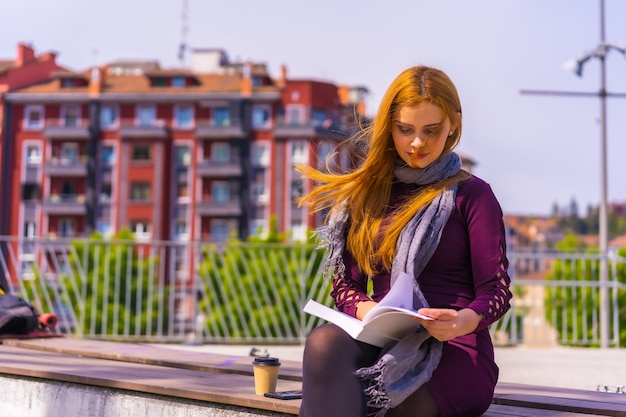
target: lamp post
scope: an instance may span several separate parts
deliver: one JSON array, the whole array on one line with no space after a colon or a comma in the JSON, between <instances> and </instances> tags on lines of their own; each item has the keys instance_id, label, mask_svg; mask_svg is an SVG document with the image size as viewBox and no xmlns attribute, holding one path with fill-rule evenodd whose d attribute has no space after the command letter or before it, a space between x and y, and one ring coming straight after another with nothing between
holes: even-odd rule
<instances>
[{"instance_id":1,"label":"lamp post","mask_svg":"<svg viewBox=\"0 0 626 417\"><path fill-rule=\"evenodd\" d=\"M581 78L584 64L592 58L597 58L600 62L600 88L598 92L541 91L533 90L522 90L521 94L534 94L545 95L599 97L600 101L601 136L600 141L600 162L601 172L600 179L601 183L600 190L599 219L599 244L600 266L599 273L600 295L600 347L605 348L609 346L609 315L608 292L608 214L607 191L607 130L606 105L607 97L626 97L625 93L607 93L606 88L606 55L611 50L617 50L626 56L626 44L610 44L605 41L605 19L604 0L600 0L600 42L594 50L585 52L577 58L567 61L563 67L572 71Z\"/></svg>"}]
</instances>

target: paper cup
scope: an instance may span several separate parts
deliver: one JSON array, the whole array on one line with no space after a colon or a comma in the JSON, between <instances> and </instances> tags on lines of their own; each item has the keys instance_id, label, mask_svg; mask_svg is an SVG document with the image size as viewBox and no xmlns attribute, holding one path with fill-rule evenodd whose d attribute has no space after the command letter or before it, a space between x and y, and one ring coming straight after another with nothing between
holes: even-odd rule
<instances>
[{"instance_id":1,"label":"paper cup","mask_svg":"<svg viewBox=\"0 0 626 417\"><path fill-rule=\"evenodd\" d=\"M255 390L257 395L262 395L266 393L275 391L277 382L280 365L281 365L278 358L268 357L258 357L254 359L253 364Z\"/></svg>"}]
</instances>

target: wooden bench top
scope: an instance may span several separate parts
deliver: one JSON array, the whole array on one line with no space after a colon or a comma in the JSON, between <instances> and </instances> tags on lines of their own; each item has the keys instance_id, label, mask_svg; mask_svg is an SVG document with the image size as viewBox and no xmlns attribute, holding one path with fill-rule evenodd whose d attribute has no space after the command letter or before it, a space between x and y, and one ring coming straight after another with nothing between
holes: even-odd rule
<instances>
[{"instance_id":1,"label":"wooden bench top","mask_svg":"<svg viewBox=\"0 0 626 417\"><path fill-rule=\"evenodd\" d=\"M141 392L171 397L175 397L294 414L298 413L300 400L285 401L267 398L255 394L253 376L240 373L215 372L141 363L134 361L115 360L84 355L62 353L41 349L33 350L18 346L13 346L5 341L0 348L0 373L38 378L110 388ZM301 389L301 383L297 381L280 379L276 389L283 390Z\"/></svg>"},{"instance_id":2,"label":"wooden bench top","mask_svg":"<svg viewBox=\"0 0 626 417\"><path fill-rule=\"evenodd\" d=\"M277 400L255 395L252 373L252 357L193 352L146 345L67 338L47 338L43 339L5 339L0 346L0 373L40 378L149 393L166 396L191 399L279 412L297 416L301 400ZM626 395L586 390L544 387L531 385L500 383L496 388L494 403L484 417L526 416L555 417L568 417L592 415L617 416L626 417ZM300 389L302 375L301 362L281 360L277 390Z\"/></svg>"},{"instance_id":3,"label":"wooden bench top","mask_svg":"<svg viewBox=\"0 0 626 417\"><path fill-rule=\"evenodd\" d=\"M61 353L93 358L114 360L175 368L217 373L238 374L252 376L252 357L218 354L206 352L193 352L148 345L69 338L43 338L39 339L7 339L3 341L4 345L36 350ZM282 360L279 372L279 379L298 381L302 380L301 362Z\"/></svg>"}]
</instances>

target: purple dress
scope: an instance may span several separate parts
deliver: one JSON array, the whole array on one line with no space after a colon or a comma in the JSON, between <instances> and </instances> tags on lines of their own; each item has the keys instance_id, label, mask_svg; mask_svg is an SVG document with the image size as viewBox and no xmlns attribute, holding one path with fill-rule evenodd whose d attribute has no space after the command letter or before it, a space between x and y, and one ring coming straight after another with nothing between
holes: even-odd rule
<instances>
[{"instance_id":1,"label":"purple dress","mask_svg":"<svg viewBox=\"0 0 626 417\"><path fill-rule=\"evenodd\" d=\"M505 234L501 208L489 185L480 179L474 176L459 185L454 209L443 230L441 240L434 254L417 281L430 306L434 308L470 308L485 317L473 333L444 342L442 359L427 385L437 403L442 416L460 416L480 415L488 408L492 400L499 370L494 360L493 344L487 327L502 317L510 307L511 294L509 290L510 279L507 273L508 263L506 255ZM370 299L366 294L367 277L360 272L351 254L345 250L344 259L346 271L344 280L334 279L332 295L339 310L355 317L357 302ZM373 276L372 300L379 301L389 290L390 276L387 271ZM397 206L418 186L410 184L397 183L393 185L391 207Z\"/></svg>"}]
</instances>

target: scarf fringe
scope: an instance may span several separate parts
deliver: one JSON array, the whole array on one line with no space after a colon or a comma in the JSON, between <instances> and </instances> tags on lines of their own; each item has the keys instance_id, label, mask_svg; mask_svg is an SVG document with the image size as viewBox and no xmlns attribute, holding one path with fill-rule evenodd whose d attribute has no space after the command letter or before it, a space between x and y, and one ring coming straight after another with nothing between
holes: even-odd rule
<instances>
[{"instance_id":1,"label":"scarf fringe","mask_svg":"<svg viewBox=\"0 0 626 417\"><path fill-rule=\"evenodd\" d=\"M384 374L385 368L382 362L379 361L374 365L368 368L361 368L355 372L355 376L360 378L364 386L364 392L367 400L366 405L370 407L380 408L386 410L393 407L391 400L387 394L384 383ZM383 416L379 412L374 415L377 417Z\"/></svg>"}]
</instances>

